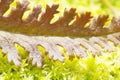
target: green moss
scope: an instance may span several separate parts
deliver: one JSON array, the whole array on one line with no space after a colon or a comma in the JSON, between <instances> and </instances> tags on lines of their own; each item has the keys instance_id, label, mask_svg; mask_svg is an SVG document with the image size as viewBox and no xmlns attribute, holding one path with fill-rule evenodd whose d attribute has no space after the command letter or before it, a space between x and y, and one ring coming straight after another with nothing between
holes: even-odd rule
<instances>
[{"instance_id":1,"label":"green moss","mask_svg":"<svg viewBox=\"0 0 120 80\"><path fill-rule=\"evenodd\" d=\"M105 53L101 56L97 57L98 56L94 57L90 55L88 57L84 58L79 58L81 59L75 58L72 60L66 59L64 63L62 63L58 61L49 60L47 56L44 59L44 64L42 69L37 68L36 66L32 66L31 63L28 62L28 57L22 57L22 65L19 67L16 66L12 63L8 63L7 58L7 56L2 57L1 52L0 53L0 80L119 80L120 78L120 63L119 65L120 55L119 50L113 53ZM24 53L24 52L24 50L22 50L23 49L19 47L19 50L23 51L19 53ZM120 49L119 47L118 49Z\"/></svg>"}]
</instances>

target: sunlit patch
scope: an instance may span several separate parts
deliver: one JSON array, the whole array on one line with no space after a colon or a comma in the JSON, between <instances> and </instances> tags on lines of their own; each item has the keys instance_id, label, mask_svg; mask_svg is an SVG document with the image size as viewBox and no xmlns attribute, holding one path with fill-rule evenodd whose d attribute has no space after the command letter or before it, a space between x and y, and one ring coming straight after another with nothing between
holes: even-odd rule
<instances>
[{"instance_id":1,"label":"sunlit patch","mask_svg":"<svg viewBox=\"0 0 120 80\"><path fill-rule=\"evenodd\" d=\"M44 56L46 55L46 51L45 48L40 45L39 44L38 48L40 51L40 53L41 51Z\"/></svg>"},{"instance_id":2,"label":"sunlit patch","mask_svg":"<svg viewBox=\"0 0 120 80\"><path fill-rule=\"evenodd\" d=\"M9 15L11 11L11 9L8 9L4 14L3 16L5 17Z\"/></svg>"},{"instance_id":3,"label":"sunlit patch","mask_svg":"<svg viewBox=\"0 0 120 80\"><path fill-rule=\"evenodd\" d=\"M19 53L20 56L25 59L27 57L28 53L20 44L16 43L14 44Z\"/></svg>"}]
</instances>

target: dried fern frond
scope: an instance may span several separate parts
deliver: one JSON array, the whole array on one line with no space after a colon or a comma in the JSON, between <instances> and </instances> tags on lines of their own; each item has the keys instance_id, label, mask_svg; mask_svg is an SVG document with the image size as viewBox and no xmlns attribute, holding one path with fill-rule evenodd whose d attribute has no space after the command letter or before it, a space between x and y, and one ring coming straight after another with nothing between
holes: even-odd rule
<instances>
[{"instance_id":1,"label":"dried fern frond","mask_svg":"<svg viewBox=\"0 0 120 80\"><path fill-rule=\"evenodd\" d=\"M16 65L20 66L20 59L19 53L15 47L15 43L16 43L22 46L25 50L29 52L29 60L32 60L33 65L37 64L38 67L42 67L43 57L45 56L42 56L42 52L38 50L38 46L40 46L44 47L50 59L59 60L63 62L64 61L64 57L63 53L59 50L57 46L61 46L62 47L66 50L67 54L67 56L74 56L74 51L77 57L85 57L87 56L87 52L91 52L94 55L98 55L102 53L102 52L109 51L107 52L115 51L115 45L120 45L120 40L119 42L120 36L120 18L115 18L114 16L110 23L106 28L104 25L108 20L108 15L100 15L96 17L92 18L91 13L89 12L83 13L79 16L80 15L75 12L77 10L73 8L72 7L69 11L65 9L64 14L63 16L59 18L56 22L52 23L49 22L54 18L54 14L58 13L57 9L58 5L47 6L45 12L41 12L41 6L39 5L35 6L32 10L32 11L24 21L22 18L23 15L28 9L29 2L26 0L21 1L23 2L16 1L16 8L12 8L11 12L7 16L3 16L5 12L9 9L10 5L13 1L14 0L1 0L0 3L0 47L1 47L4 54L8 53L8 60L9 62L13 61ZM74 20L72 24L68 24L73 20ZM84 26L88 23L90 24L86 27ZM43 14L39 17L38 19L39 14ZM113 42L114 44L110 43Z\"/></svg>"}]
</instances>

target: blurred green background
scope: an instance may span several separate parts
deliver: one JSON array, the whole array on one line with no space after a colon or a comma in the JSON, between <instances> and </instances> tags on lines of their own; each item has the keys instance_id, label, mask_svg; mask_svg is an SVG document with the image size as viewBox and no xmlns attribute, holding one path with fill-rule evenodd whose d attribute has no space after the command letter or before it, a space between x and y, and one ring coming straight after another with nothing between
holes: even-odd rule
<instances>
[{"instance_id":1,"label":"blurred green background","mask_svg":"<svg viewBox=\"0 0 120 80\"><path fill-rule=\"evenodd\" d=\"M46 4L52 5L54 3L55 4L59 4L60 5L59 8L60 11L63 11L65 7L66 8L68 9L72 7L74 8L77 8L77 12L81 12L88 11L92 12L94 14L98 14L96 15L101 14L109 14L113 15L120 14L120 0L29 0L33 3L31 4L41 4L45 9Z\"/></svg>"}]
</instances>

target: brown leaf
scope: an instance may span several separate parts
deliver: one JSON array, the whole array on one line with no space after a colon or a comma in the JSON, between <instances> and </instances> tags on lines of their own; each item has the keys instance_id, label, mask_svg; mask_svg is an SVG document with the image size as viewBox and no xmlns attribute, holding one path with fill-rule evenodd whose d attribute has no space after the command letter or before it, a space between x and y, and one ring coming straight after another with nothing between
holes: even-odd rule
<instances>
[{"instance_id":1,"label":"brown leaf","mask_svg":"<svg viewBox=\"0 0 120 80\"><path fill-rule=\"evenodd\" d=\"M94 36L95 34L95 36L99 35L103 35L107 34L109 30L107 29L109 28L104 28L104 24L106 23L108 19L108 15L99 15L98 17L94 18L88 27L89 33L89 34Z\"/></svg>"},{"instance_id":2,"label":"brown leaf","mask_svg":"<svg viewBox=\"0 0 120 80\"><path fill-rule=\"evenodd\" d=\"M51 20L54 16L54 14L58 13L58 11L56 10L58 7L58 5L52 5L51 7L47 5L46 8L46 9L45 13L43 13L39 21L39 25L45 25L43 26L49 25Z\"/></svg>"},{"instance_id":3,"label":"brown leaf","mask_svg":"<svg viewBox=\"0 0 120 80\"><path fill-rule=\"evenodd\" d=\"M53 19L54 15L55 14L59 12L57 11L58 5L46 6L46 10L45 12L41 12L41 7L40 5L35 6L32 11L26 19L27 20L22 20L22 17L25 11L28 10L28 7L27 7L29 3L27 0L23 0L22 2L17 1L16 4L17 2L16 8L11 10L11 13L6 17L1 18L0 21L0 29L6 31L11 32L24 34L31 35L35 35L52 36L61 36L78 37L85 37L100 36L109 34L117 32L119 32L120 28L119 30L120 25L119 24L120 20L116 18L113 17L113 18L110 25L108 27L104 28L104 24L106 23L108 19L108 15L99 15L98 17L94 17L89 24L89 25L86 29L85 26L90 20L92 18L90 14L91 14L90 12L82 13L81 16L77 16L79 15L75 12L76 10L75 8L71 8L70 10L65 9L64 14L62 17L60 17L57 21L52 24L50 24L50 21ZM1 0L1 5L5 6L6 8L6 4L7 5L9 9L9 5L11 1L6 2L2 1ZM5 8L0 8L1 14L3 15L5 11L2 10ZM42 14L39 20L38 17L40 13L43 13ZM69 24L73 19L74 21L70 26ZM5 27L2 27L3 26Z\"/></svg>"},{"instance_id":4,"label":"brown leaf","mask_svg":"<svg viewBox=\"0 0 120 80\"><path fill-rule=\"evenodd\" d=\"M27 7L29 3L27 0L23 0L23 2L21 4L18 0L16 3L16 5L17 3L16 8L12 8L11 12L7 17L6 19L8 19L8 21L12 21L21 23L22 21L22 17L24 13L28 8Z\"/></svg>"}]
</instances>

